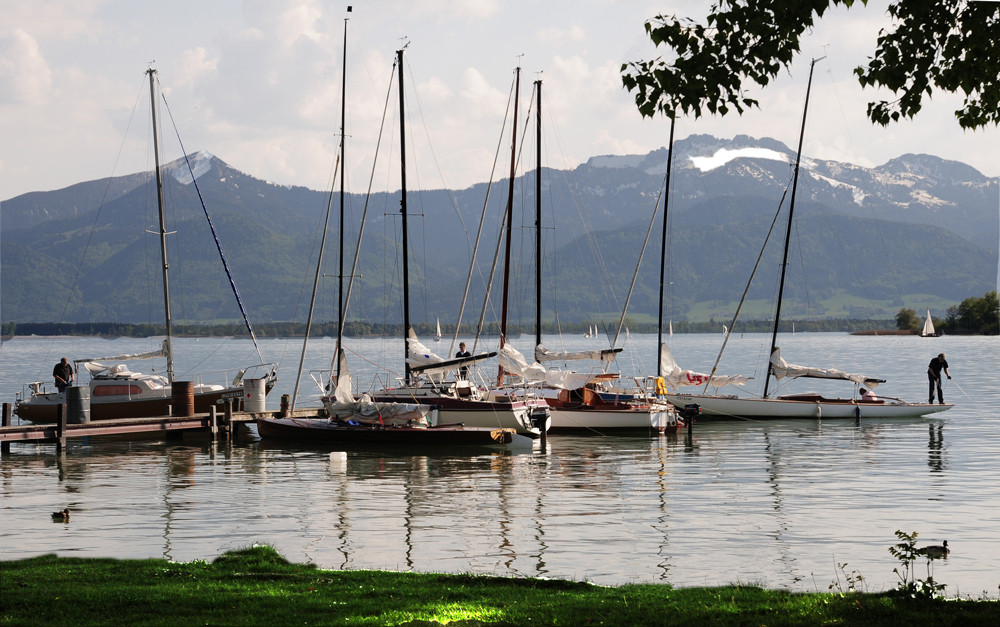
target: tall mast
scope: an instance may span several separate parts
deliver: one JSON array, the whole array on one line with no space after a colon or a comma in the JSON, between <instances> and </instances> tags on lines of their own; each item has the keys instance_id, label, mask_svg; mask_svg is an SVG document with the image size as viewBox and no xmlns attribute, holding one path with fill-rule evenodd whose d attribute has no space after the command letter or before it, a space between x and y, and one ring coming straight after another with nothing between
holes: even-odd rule
<instances>
[{"instance_id":1,"label":"tall mast","mask_svg":"<svg viewBox=\"0 0 1000 627\"><path fill-rule=\"evenodd\" d=\"M341 369L339 355L342 345L344 326L344 294L343 290L344 268L344 236L345 158L345 132L346 98L346 62L347 30L348 18L344 17L344 26L342 80L341 125L340 144L340 188L339 193L340 211L339 234L338 297L338 316L336 373L339 378ZM352 7L348 5L347 11L351 13Z\"/></svg>"},{"instance_id":2,"label":"tall mast","mask_svg":"<svg viewBox=\"0 0 1000 627\"><path fill-rule=\"evenodd\" d=\"M536 94L536 177L535 181L536 213L535 225L536 229L536 240L535 263L536 267L535 278L536 310L536 347L542 344L542 312L541 297L542 291L541 287L542 265L542 231L541 227L542 209L541 193L542 189L541 181L542 169L542 139L541 124L542 120L541 107L541 96L542 80L535 80Z\"/></svg>"},{"instance_id":3,"label":"tall mast","mask_svg":"<svg viewBox=\"0 0 1000 627\"><path fill-rule=\"evenodd\" d=\"M512 222L514 187L516 167L517 113L518 108L520 67L516 67L516 74L513 115L511 159L509 180L508 199L506 210L506 234L504 268L504 280L503 284L500 335L500 341L499 348L504 348L506 335L508 300L508 290L510 278L510 257L512 234ZM502 366L498 369L498 385L502 386L504 370Z\"/></svg>"},{"instance_id":4,"label":"tall mast","mask_svg":"<svg viewBox=\"0 0 1000 627\"><path fill-rule=\"evenodd\" d=\"M764 397L767 397L772 369L770 358L775 349L778 330L787 265L789 247L796 196L805 128L814 67L816 62L826 57L822 57L811 61L805 104L803 112L798 149L793 176L792 190L787 224L776 309L770 350L768 358L768 365L764 388Z\"/></svg>"},{"instance_id":5,"label":"tall mast","mask_svg":"<svg viewBox=\"0 0 1000 627\"><path fill-rule=\"evenodd\" d=\"M333 189L331 185L318 254L318 258L305 329L299 365L290 405L290 413L294 413L312 325L319 282L321 275L326 241L329 225L333 199ZM340 154L334 167L334 173L340 165L341 188L340 205L341 220L340 227L340 245L341 255L339 276L343 276L343 191L344 121L345 93L342 89L342 106ZM343 317L343 303L342 290L338 286L338 331L336 347L331 366L331 377L335 371L338 378L340 374L340 355L342 343ZM347 19L345 17L343 72L346 78L346 54ZM345 78L342 86L347 86ZM349 6L348 12L352 11Z\"/></svg>"},{"instance_id":6,"label":"tall mast","mask_svg":"<svg viewBox=\"0 0 1000 627\"><path fill-rule=\"evenodd\" d=\"M404 347L405 381L409 382L411 374L411 369L408 361L409 349L407 340L410 328L408 258L407 205L405 151L405 127L403 49L399 49L397 53L400 124L401 191L400 209L401 215L402 243L403 304L403 325Z\"/></svg>"},{"instance_id":7,"label":"tall mast","mask_svg":"<svg viewBox=\"0 0 1000 627\"><path fill-rule=\"evenodd\" d=\"M167 253L164 202L158 138L155 80L156 70L149 68L147 72L149 79L151 99L152 127L154 152L155 174L160 230L159 231L162 266L162 278L164 297L166 340L167 380L172 383L174 379L174 372L172 352L172 321L169 294L168 271L169 267Z\"/></svg>"},{"instance_id":8,"label":"tall mast","mask_svg":"<svg viewBox=\"0 0 1000 627\"><path fill-rule=\"evenodd\" d=\"M671 116L667 164L666 166L664 200L664 208L661 243L660 275L659 283L658 318L658 330L657 377L663 377L661 360L658 353L663 345L663 306L665 287L665 267L668 227L668 217L670 184L672 160L672 152L674 143L675 117Z\"/></svg>"}]
</instances>

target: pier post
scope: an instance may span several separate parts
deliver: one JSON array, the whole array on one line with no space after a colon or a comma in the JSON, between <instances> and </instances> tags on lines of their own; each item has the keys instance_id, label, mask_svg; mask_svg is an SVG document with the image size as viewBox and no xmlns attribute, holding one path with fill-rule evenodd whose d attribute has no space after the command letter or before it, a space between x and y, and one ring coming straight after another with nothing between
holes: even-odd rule
<instances>
[{"instance_id":1,"label":"pier post","mask_svg":"<svg viewBox=\"0 0 1000 627\"><path fill-rule=\"evenodd\" d=\"M63 453L66 445L67 417L67 407L64 403L57 406L57 453Z\"/></svg>"},{"instance_id":2,"label":"pier post","mask_svg":"<svg viewBox=\"0 0 1000 627\"><path fill-rule=\"evenodd\" d=\"M211 439L213 442L217 441L218 435L218 431L217 410L214 405L210 407L209 412L210 424L209 428Z\"/></svg>"},{"instance_id":3,"label":"pier post","mask_svg":"<svg viewBox=\"0 0 1000 627\"><path fill-rule=\"evenodd\" d=\"M4 428L12 425L12 408L10 403L2 403L2 419L0 419L0 423ZM10 443L5 441L0 446L0 454L5 455L9 454L10 450Z\"/></svg>"},{"instance_id":4,"label":"pier post","mask_svg":"<svg viewBox=\"0 0 1000 627\"><path fill-rule=\"evenodd\" d=\"M232 437L232 418L233 406L232 399L227 399L225 405L223 423L223 432L226 439L231 441Z\"/></svg>"}]
</instances>

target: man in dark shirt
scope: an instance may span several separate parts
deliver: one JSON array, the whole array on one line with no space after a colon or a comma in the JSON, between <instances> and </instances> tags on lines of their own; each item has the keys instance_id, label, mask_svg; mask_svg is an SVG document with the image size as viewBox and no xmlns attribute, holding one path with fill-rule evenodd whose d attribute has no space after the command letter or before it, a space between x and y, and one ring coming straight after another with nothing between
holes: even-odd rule
<instances>
[{"instance_id":1,"label":"man in dark shirt","mask_svg":"<svg viewBox=\"0 0 1000 627\"><path fill-rule=\"evenodd\" d=\"M459 351L455 355L456 358L471 357L471 353L466 350L466 344L462 341L459 346ZM459 370L460 378L463 379L467 379L469 372L469 366L461 366Z\"/></svg>"},{"instance_id":2,"label":"man in dark shirt","mask_svg":"<svg viewBox=\"0 0 1000 627\"><path fill-rule=\"evenodd\" d=\"M928 368L929 392L929 399L928 403L934 403L934 397L935 387L936 385L937 394L940 404L944 404L942 388L941 374L942 369L949 380L951 377L948 368L948 363L945 358L945 354L941 353L930 361Z\"/></svg>"},{"instance_id":3,"label":"man in dark shirt","mask_svg":"<svg viewBox=\"0 0 1000 627\"><path fill-rule=\"evenodd\" d=\"M69 363L67 358L63 357L60 362L55 365L52 373L55 380L55 384L59 393L65 393L66 388L72 383L74 376L72 367Z\"/></svg>"}]
</instances>

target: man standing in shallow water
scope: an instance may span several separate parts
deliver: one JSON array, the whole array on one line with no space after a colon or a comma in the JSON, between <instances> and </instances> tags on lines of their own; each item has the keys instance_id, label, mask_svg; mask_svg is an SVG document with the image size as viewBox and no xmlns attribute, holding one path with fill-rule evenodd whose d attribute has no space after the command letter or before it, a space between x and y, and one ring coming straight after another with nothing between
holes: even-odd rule
<instances>
[{"instance_id":1,"label":"man standing in shallow water","mask_svg":"<svg viewBox=\"0 0 1000 627\"><path fill-rule=\"evenodd\" d=\"M946 361L944 352L931 360L928 367L929 393L929 399L928 403L934 403L934 398L935 386L936 384L937 396L940 404L944 404L942 386L941 375L942 369L949 380L952 378L948 369L948 362Z\"/></svg>"}]
</instances>

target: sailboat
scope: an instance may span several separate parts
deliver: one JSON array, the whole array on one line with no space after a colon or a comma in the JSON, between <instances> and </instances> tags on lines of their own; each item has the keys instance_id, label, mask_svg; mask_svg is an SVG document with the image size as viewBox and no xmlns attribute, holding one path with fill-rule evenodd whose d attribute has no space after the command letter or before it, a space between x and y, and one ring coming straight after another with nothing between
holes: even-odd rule
<instances>
[{"instance_id":1,"label":"sailboat","mask_svg":"<svg viewBox=\"0 0 1000 627\"><path fill-rule=\"evenodd\" d=\"M410 324L409 307L409 287L406 168L405 159L405 125L403 52L402 48L397 51L400 128L401 177L401 226L403 291L404 345L405 367L404 376L397 387L383 389L373 394L373 400L383 402L415 402L437 406L439 423L461 423L467 426L514 429L520 435L537 436L548 429L549 409L543 400L500 390L492 390L478 384L467 377L447 378L462 369L496 356L496 352L489 352L453 359L445 359L435 354L420 342Z\"/></svg>"},{"instance_id":2,"label":"sailboat","mask_svg":"<svg viewBox=\"0 0 1000 627\"><path fill-rule=\"evenodd\" d=\"M950 409L953 405L916 403L888 399L864 400L857 398L827 398L815 393L795 394L772 397L768 395L770 378L818 378L851 381L857 386L863 385L870 390L886 380L859 374L787 363L776 344L794 210L808 105L814 66L818 59L814 59L811 65L793 178L790 204L784 244L784 251L771 344L770 356L762 398L756 398L673 392L666 394L667 399L678 407L700 406L702 418L716 419L737 418L751 419L824 418L888 418L917 417ZM704 389L731 384L746 384L746 378L716 377L714 373L707 375L684 375L663 344L661 348L661 362L669 362L667 370L672 376L674 389L683 385L703 385Z\"/></svg>"},{"instance_id":3,"label":"sailboat","mask_svg":"<svg viewBox=\"0 0 1000 627\"><path fill-rule=\"evenodd\" d=\"M535 286L536 306L534 363L529 365L523 355L510 346L501 346L499 360L504 370L516 374L532 384L540 384L551 413L551 431L595 431L603 433L640 430L658 432L675 431L677 427L677 414L668 403L636 395L602 394L602 386L620 378L616 373L582 373L544 368L542 361L590 359L604 362L612 360L620 348L567 353L554 353L544 347L541 335L542 208L541 165L541 92L542 82L538 79L535 83L537 103L537 151L535 200L536 204ZM593 336L598 333L594 325Z\"/></svg>"},{"instance_id":4,"label":"sailboat","mask_svg":"<svg viewBox=\"0 0 1000 627\"><path fill-rule=\"evenodd\" d=\"M159 349L142 353L121 354L73 360L75 372L79 375L81 367L92 375L89 383L90 419L95 421L122 418L164 416L169 414L173 401L174 372L170 294L169 289L164 200L157 128L158 119L157 110L156 71L150 67L147 71L150 89L156 189L159 213L159 230L166 336ZM263 406L264 397L276 381L275 365L261 363L240 371L231 383L226 385L189 382L194 395L194 412L206 413L226 398L238 404L245 399L258 406ZM56 423L59 406L66 403L65 393L47 391L43 382L27 383L26 395L17 399L15 411L21 419L38 424ZM166 358L166 375L133 372L123 363L108 363L161 358ZM264 371L261 377L245 377L248 370Z\"/></svg>"},{"instance_id":5,"label":"sailboat","mask_svg":"<svg viewBox=\"0 0 1000 627\"><path fill-rule=\"evenodd\" d=\"M439 317L436 320L436 327L435 340L436 342L440 342L442 337L442 334Z\"/></svg>"},{"instance_id":6,"label":"sailboat","mask_svg":"<svg viewBox=\"0 0 1000 627\"><path fill-rule=\"evenodd\" d=\"M348 19L344 20L344 51L340 154L338 160L340 167L340 239L339 246L338 327L336 351L327 386L321 384L323 412L307 411L300 415L294 411L313 315L332 203L328 203L314 281L299 370L288 414L278 417L258 416L257 429L263 439L343 445L403 445L409 448L437 445L460 446L507 446L522 437L515 434L514 429L466 427L460 424L438 425L438 412L435 406L415 402L375 401L367 393L358 398L353 395L352 380L343 346L344 318L356 272L352 271L346 297L343 288L344 266L344 174L346 90L346 47ZM360 251L363 228L359 231L358 246Z\"/></svg>"},{"instance_id":7,"label":"sailboat","mask_svg":"<svg viewBox=\"0 0 1000 627\"><path fill-rule=\"evenodd\" d=\"M920 335L922 337L938 337L938 334L936 333L929 309L928 308L926 316Z\"/></svg>"}]
</instances>

